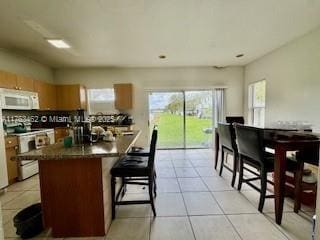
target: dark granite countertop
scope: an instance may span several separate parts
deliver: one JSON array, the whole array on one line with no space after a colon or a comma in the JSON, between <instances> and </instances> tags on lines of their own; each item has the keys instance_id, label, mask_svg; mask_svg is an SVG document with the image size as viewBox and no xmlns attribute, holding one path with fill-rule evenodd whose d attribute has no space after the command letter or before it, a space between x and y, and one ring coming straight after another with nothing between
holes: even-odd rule
<instances>
[{"instance_id":1,"label":"dark granite countertop","mask_svg":"<svg viewBox=\"0 0 320 240\"><path fill-rule=\"evenodd\" d=\"M132 131L135 133L133 135L129 135L121 136L117 137L114 142L109 142L101 141L97 143L90 144L86 144L81 146L73 146L68 148L64 147L63 143L58 143L39 149L30 151L30 152L17 155L16 160L58 160L80 158L95 158L112 157L116 157L130 150L131 146L135 143L141 132L142 131Z\"/></svg>"}]
</instances>

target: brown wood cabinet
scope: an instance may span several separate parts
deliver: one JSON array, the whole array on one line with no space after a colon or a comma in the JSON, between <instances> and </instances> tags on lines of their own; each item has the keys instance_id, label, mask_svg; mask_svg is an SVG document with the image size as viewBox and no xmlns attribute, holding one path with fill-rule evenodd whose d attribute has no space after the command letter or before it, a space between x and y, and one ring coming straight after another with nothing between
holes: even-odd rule
<instances>
[{"instance_id":1,"label":"brown wood cabinet","mask_svg":"<svg viewBox=\"0 0 320 240\"><path fill-rule=\"evenodd\" d=\"M34 80L31 78L23 76L19 76L18 74L17 79L17 86L18 90L30 91L34 91Z\"/></svg>"},{"instance_id":2,"label":"brown wood cabinet","mask_svg":"<svg viewBox=\"0 0 320 240\"><path fill-rule=\"evenodd\" d=\"M18 175L18 166L16 161L12 161L11 158L17 155L18 145L18 140L16 136L5 137L5 144L6 158L7 166L8 178L9 184L11 184L17 181Z\"/></svg>"},{"instance_id":3,"label":"brown wood cabinet","mask_svg":"<svg viewBox=\"0 0 320 240\"><path fill-rule=\"evenodd\" d=\"M52 84L42 81L35 80L31 78L0 70L0 88L14 89L19 90L29 91L33 91L38 93L39 99L40 110L60 110L67 111L80 109L87 110L87 97L86 88L80 84L66 85L56 85Z\"/></svg>"},{"instance_id":4,"label":"brown wood cabinet","mask_svg":"<svg viewBox=\"0 0 320 240\"><path fill-rule=\"evenodd\" d=\"M2 71L0 71L0 86L1 88L5 88L19 90L30 91L34 91L34 86L33 82L34 80L32 78L23 76L17 75L13 73Z\"/></svg>"},{"instance_id":5,"label":"brown wood cabinet","mask_svg":"<svg viewBox=\"0 0 320 240\"><path fill-rule=\"evenodd\" d=\"M17 75L9 72L1 71L0 72L0 86L1 88L16 89L17 85Z\"/></svg>"},{"instance_id":6,"label":"brown wood cabinet","mask_svg":"<svg viewBox=\"0 0 320 240\"><path fill-rule=\"evenodd\" d=\"M87 108L87 98L86 89L84 86L77 84L73 85L58 85L56 86L57 90L57 109L60 110L73 110L82 109L86 110Z\"/></svg>"},{"instance_id":7,"label":"brown wood cabinet","mask_svg":"<svg viewBox=\"0 0 320 240\"><path fill-rule=\"evenodd\" d=\"M133 107L133 85L129 83L125 83L127 84L114 84L115 100L115 108L119 110L125 110L132 109Z\"/></svg>"},{"instance_id":8,"label":"brown wood cabinet","mask_svg":"<svg viewBox=\"0 0 320 240\"><path fill-rule=\"evenodd\" d=\"M57 127L54 132L55 134L55 142L62 142L64 138L65 137L69 135L69 129L66 127Z\"/></svg>"},{"instance_id":9,"label":"brown wood cabinet","mask_svg":"<svg viewBox=\"0 0 320 240\"><path fill-rule=\"evenodd\" d=\"M57 104L56 87L55 85L41 81L36 81L35 79L34 84L34 91L38 93L39 99L40 110L56 110L57 108Z\"/></svg>"}]
</instances>

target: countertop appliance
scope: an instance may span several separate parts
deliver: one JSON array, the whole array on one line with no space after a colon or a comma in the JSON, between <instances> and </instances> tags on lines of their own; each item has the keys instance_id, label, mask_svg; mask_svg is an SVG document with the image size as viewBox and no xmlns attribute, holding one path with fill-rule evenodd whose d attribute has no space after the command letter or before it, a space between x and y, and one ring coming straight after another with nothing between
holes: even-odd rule
<instances>
[{"instance_id":1,"label":"countertop appliance","mask_svg":"<svg viewBox=\"0 0 320 240\"><path fill-rule=\"evenodd\" d=\"M19 90L15 90L0 88L1 108L3 109L22 110L26 110L39 109L39 102L38 93L34 92L23 91Z\"/></svg>"},{"instance_id":2,"label":"countertop appliance","mask_svg":"<svg viewBox=\"0 0 320 240\"><path fill-rule=\"evenodd\" d=\"M54 129L31 129L24 133L8 133L8 135L14 136L18 136L18 152L19 154L27 152L44 146L48 144L54 144L55 140L54 133ZM37 160L28 160L26 161L20 161L18 164L18 180L23 180L32 176L39 172L38 164Z\"/></svg>"}]
</instances>

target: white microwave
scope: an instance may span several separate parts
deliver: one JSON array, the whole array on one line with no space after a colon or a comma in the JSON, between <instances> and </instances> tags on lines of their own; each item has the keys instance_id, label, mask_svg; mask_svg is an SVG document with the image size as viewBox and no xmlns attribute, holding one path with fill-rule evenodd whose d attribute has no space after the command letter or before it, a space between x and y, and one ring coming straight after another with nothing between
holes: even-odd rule
<instances>
[{"instance_id":1,"label":"white microwave","mask_svg":"<svg viewBox=\"0 0 320 240\"><path fill-rule=\"evenodd\" d=\"M1 108L3 109L22 110L26 110L39 109L39 102L38 93L25 91L15 90L0 88Z\"/></svg>"}]
</instances>

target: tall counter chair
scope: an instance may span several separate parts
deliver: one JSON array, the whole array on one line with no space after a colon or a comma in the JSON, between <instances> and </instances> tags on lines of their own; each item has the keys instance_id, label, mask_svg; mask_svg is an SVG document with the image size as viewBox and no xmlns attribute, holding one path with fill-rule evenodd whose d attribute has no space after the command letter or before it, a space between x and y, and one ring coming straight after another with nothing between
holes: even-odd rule
<instances>
[{"instance_id":1,"label":"tall counter chair","mask_svg":"<svg viewBox=\"0 0 320 240\"><path fill-rule=\"evenodd\" d=\"M235 182L238 165L238 151L236 141L236 137L234 129L232 125L233 124L230 124L218 123L218 128L219 136L221 147L221 162L219 175L221 176L224 167L230 171L232 172L232 177L231 186L233 187ZM224 163L225 159L225 153L228 153L233 155L233 169L230 168Z\"/></svg>"},{"instance_id":2,"label":"tall counter chair","mask_svg":"<svg viewBox=\"0 0 320 240\"><path fill-rule=\"evenodd\" d=\"M112 167L111 172L111 181L112 203L112 217L114 220L115 216L116 205L143 204L151 204L152 210L155 217L156 213L154 203L154 196L156 196L156 181L154 164L155 158L156 146L158 135L158 130L154 128L152 135L150 146L150 151L148 156L131 156L127 155L121 159ZM147 185L149 192L149 200L122 201L118 198L123 197L126 192L126 184L141 185ZM120 190L116 195L116 178L122 179L122 184Z\"/></svg>"},{"instance_id":3,"label":"tall counter chair","mask_svg":"<svg viewBox=\"0 0 320 240\"><path fill-rule=\"evenodd\" d=\"M260 192L260 197L258 210L262 213L264 205L265 198L273 198L275 195L266 195L267 185L268 182L272 184L274 183L267 179L267 174L274 171L274 155L266 152L265 149L264 134L263 130L258 128L235 124L235 131L237 139L239 156L239 180L238 189L240 192L243 183L247 184L256 190ZM297 163L288 159L288 170L294 172L297 168ZM244 170L247 170L257 176L256 177L245 179L243 178L243 174ZM250 182L260 180L261 184L261 188L259 188ZM245 164L256 169L259 173L253 171L244 166Z\"/></svg>"},{"instance_id":4,"label":"tall counter chair","mask_svg":"<svg viewBox=\"0 0 320 240\"><path fill-rule=\"evenodd\" d=\"M242 116L227 116L226 119L226 123L230 123L231 124L235 123L244 124L245 120L244 122L244 117Z\"/></svg>"}]
</instances>

